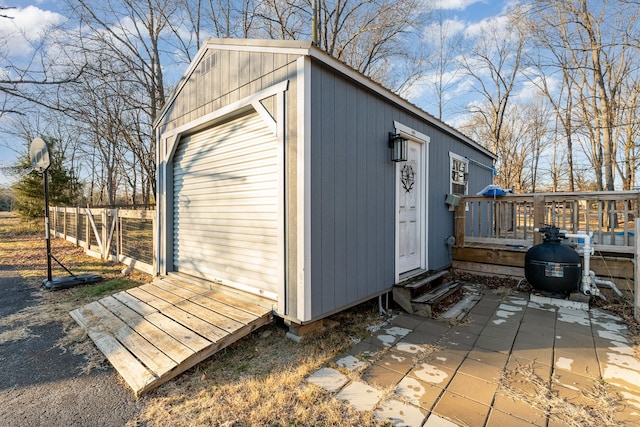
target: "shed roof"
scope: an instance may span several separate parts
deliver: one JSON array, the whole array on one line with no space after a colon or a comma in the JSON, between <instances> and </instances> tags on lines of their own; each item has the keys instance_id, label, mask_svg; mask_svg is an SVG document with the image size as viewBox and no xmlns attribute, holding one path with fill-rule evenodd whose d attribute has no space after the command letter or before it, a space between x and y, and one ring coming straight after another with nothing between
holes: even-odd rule
<instances>
[{"instance_id":1,"label":"shed roof","mask_svg":"<svg viewBox=\"0 0 640 427\"><path fill-rule=\"evenodd\" d=\"M422 118L429 123L461 140L495 160L497 156L470 138L451 126L440 120L388 89L344 63L329 55L317 47L313 45L311 41L285 40L235 39L220 39L210 38L205 41L187 70L165 104L154 124L154 128L158 127L171 106L207 51L211 49L236 51L274 53L308 56L320 62L362 85L399 106Z\"/></svg>"}]
</instances>

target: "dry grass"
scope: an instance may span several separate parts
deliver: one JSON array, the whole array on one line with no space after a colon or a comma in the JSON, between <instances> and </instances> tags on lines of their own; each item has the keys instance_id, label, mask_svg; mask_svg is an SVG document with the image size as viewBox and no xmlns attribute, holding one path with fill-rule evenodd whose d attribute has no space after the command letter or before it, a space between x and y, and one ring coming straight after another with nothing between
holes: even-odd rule
<instances>
[{"instance_id":1,"label":"dry grass","mask_svg":"<svg viewBox=\"0 0 640 427\"><path fill-rule=\"evenodd\" d=\"M572 427L595 427L620 425L615 418L616 411L620 409L620 398L617 394L610 391L608 385L603 381L593 378L592 385L588 390L582 390L582 398L579 403L560 397L547 381L536 375L532 366L528 365L521 365L513 369L504 371L500 381L500 391L515 400L524 402L549 415L550 419L558 420L562 423Z\"/></svg>"},{"instance_id":2,"label":"dry grass","mask_svg":"<svg viewBox=\"0 0 640 427\"><path fill-rule=\"evenodd\" d=\"M366 304L334 316L340 324L337 328L328 332L311 336L300 345L285 337L285 328L279 325L271 325L238 342L182 375L177 379L152 392L142 421L151 426L231 425L237 426L378 425L386 425L374 419L372 413L355 411L350 405L337 399L331 394L317 387L306 383L305 378L352 345L354 340L368 336L367 325L380 320L375 304Z\"/></svg>"},{"instance_id":3,"label":"dry grass","mask_svg":"<svg viewBox=\"0 0 640 427\"><path fill-rule=\"evenodd\" d=\"M83 371L88 372L92 369L104 365L104 357L95 347L83 331L69 316L69 311L107 294L142 284L151 280L150 276L137 272L125 279L120 276L121 265L115 263L105 262L85 255L84 250L60 239L51 239L52 254L75 274L93 272L102 275L103 279L99 284L52 292L40 289L41 283L47 276L46 243L42 224L23 221L15 215L3 213L0 217L0 257L4 269L13 271L25 280L26 286L34 290L34 300L32 305L0 319L0 325L4 330L0 335L0 343L34 337L31 328L52 323L61 323L66 334L56 345L63 350L85 355L89 362ZM52 275L56 277L69 275L52 260Z\"/></svg>"},{"instance_id":4,"label":"dry grass","mask_svg":"<svg viewBox=\"0 0 640 427\"><path fill-rule=\"evenodd\" d=\"M358 340L370 335L367 326L385 320L377 313L377 303L362 305L332 317L340 323L337 328L323 334L312 335L301 345L286 338L284 325L273 324L257 331L157 389L143 398L145 409L138 419L130 421L130 425L167 426L280 426L343 425L376 426L385 424L373 418L373 414L356 411L348 404L319 388L306 383L305 378ZM0 326L5 330L0 337L0 343L31 337L31 327L57 322L63 324L64 336L56 345L62 350L84 355L87 361L82 372L106 366L105 359L85 333L68 315L69 311L105 295L150 281L150 276L135 273L125 280L120 275L121 265L103 262L85 255L84 251L61 239L52 239L52 253L74 273L96 272L105 278L100 284L52 292L38 289L46 274L46 254L44 237L39 225L24 224L12 216L0 215L0 256L5 266L25 278L26 284L36 290L34 304L18 312L0 319ZM67 274L54 264L54 277Z\"/></svg>"}]
</instances>

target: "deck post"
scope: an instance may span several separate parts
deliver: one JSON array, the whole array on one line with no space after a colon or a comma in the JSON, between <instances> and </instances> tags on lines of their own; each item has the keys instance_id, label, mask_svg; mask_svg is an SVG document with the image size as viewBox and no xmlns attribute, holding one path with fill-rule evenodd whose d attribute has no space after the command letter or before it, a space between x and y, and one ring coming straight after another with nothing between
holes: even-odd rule
<instances>
[{"instance_id":1,"label":"deck post","mask_svg":"<svg viewBox=\"0 0 640 427\"><path fill-rule=\"evenodd\" d=\"M454 226L455 244L459 246L463 246L465 242L466 222L466 203L463 198L457 206L455 206L454 213Z\"/></svg>"},{"instance_id":2,"label":"deck post","mask_svg":"<svg viewBox=\"0 0 640 427\"><path fill-rule=\"evenodd\" d=\"M534 218L534 228L544 227L545 223L545 199L544 195L534 195L533 200L534 206L533 210ZM534 233L533 240L535 245L542 243L543 239L542 235L539 233Z\"/></svg>"},{"instance_id":3,"label":"deck post","mask_svg":"<svg viewBox=\"0 0 640 427\"><path fill-rule=\"evenodd\" d=\"M635 230L634 265L634 294L633 298L634 302L634 317L637 322L640 323L640 283L639 285L640 277L640 267L639 263L640 259L640 238L637 237L640 235L640 220L635 218L634 222Z\"/></svg>"}]
</instances>

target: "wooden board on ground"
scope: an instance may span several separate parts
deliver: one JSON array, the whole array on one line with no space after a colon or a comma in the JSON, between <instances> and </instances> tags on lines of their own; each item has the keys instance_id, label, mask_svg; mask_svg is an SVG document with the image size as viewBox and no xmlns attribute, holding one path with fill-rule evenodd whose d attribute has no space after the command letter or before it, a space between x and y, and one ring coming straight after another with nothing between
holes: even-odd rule
<instances>
[{"instance_id":1,"label":"wooden board on ground","mask_svg":"<svg viewBox=\"0 0 640 427\"><path fill-rule=\"evenodd\" d=\"M179 282L158 279L152 283L109 296L72 311L70 315L85 331L138 397L188 369L258 328L271 321L273 300L257 301L258 296L252 295L245 300L238 291L227 292Z\"/></svg>"}]
</instances>

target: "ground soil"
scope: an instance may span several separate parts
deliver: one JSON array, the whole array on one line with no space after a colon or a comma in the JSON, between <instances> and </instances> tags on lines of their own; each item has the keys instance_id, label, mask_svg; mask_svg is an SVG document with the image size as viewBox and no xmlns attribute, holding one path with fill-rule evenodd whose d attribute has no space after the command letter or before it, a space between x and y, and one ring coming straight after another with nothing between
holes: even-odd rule
<instances>
[{"instance_id":1,"label":"ground soil","mask_svg":"<svg viewBox=\"0 0 640 427\"><path fill-rule=\"evenodd\" d=\"M64 322L58 322L30 325L28 319L21 326L30 332L21 339L0 340L0 425L8 427L19 426L111 426L137 425L136 419L144 408L145 400L136 400L120 381L114 370L106 364L86 374L82 373L88 363L83 354L74 354L71 348L59 344L66 332ZM29 308L36 308L42 303L42 293L46 292L23 278L18 271L13 270L0 259L0 318L5 318ZM7 332L9 327L0 325L0 334ZM42 304L43 311L48 308Z\"/></svg>"}]
</instances>

